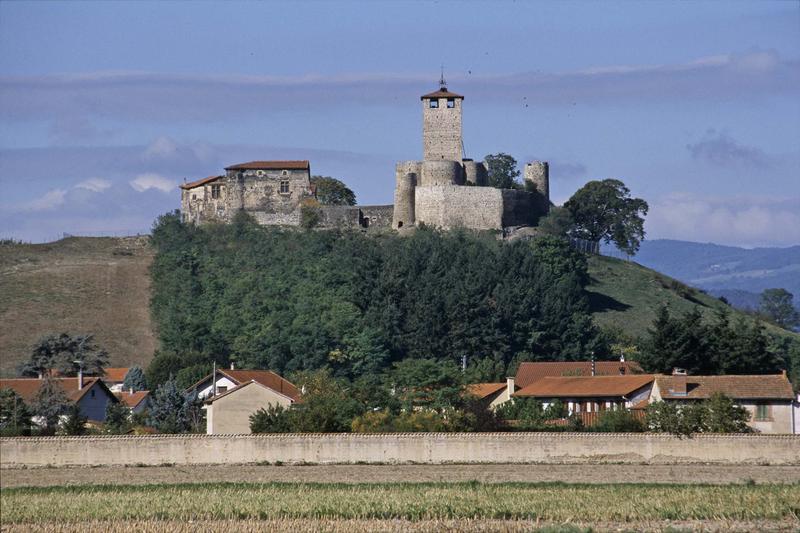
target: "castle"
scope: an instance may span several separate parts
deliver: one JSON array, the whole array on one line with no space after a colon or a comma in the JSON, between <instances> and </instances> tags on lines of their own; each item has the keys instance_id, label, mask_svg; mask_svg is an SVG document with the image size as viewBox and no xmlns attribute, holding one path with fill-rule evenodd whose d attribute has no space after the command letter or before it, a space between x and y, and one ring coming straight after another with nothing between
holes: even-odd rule
<instances>
[{"instance_id":1,"label":"castle","mask_svg":"<svg viewBox=\"0 0 800 533\"><path fill-rule=\"evenodd\" d=\"M479 230L500 230L511 227L534 226L549 209L549 171L547 162L529 162L524 167L525 190L488 187L488 170L485 164L463 157L462 125L463 96L449 91L442 78L439 90L421 97L423 117L423 159L419 161L404 161L396 164L394 205L362 206L319 206L319 224L323 227L343 227L362 228L389 227L403 231L421 223L446 229L460 227ZM302 206L315 197L309 161L255 161L226 167L224 175L214 176L181 185L182 195L181 208L184 221L198 223L213 221L229 222L238 211L246 211L260 224L298 226L301 222Z\"/></svg>"}]
</instances>

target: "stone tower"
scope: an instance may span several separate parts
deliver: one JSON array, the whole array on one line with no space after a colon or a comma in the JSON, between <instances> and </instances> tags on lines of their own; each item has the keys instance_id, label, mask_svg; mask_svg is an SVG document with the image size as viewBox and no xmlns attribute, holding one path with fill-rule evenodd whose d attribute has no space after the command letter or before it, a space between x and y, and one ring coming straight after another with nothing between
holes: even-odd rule
<instances>
[{"instance_id":1,"label":"stone tower","mask_svg":"<svg viewBox=\"0 0 800 533\"><path fill-rule=\"evenodd\" d=\"M463 154L462 131L462 106L463 96L448 91L442 76L439 90L422 96L423 114L423 160L444 160L461 162Z\"/></svg>"}]
</instances>

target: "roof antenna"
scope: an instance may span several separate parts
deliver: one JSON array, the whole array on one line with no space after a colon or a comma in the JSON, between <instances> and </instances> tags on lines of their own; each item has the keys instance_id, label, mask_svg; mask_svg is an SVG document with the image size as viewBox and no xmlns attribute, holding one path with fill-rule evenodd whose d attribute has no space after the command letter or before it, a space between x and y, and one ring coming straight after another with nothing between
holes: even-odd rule
<instances>
[{"instance_id":1,"label":"roof antenna","mask_svg":"<svg viewBox=\"0 0 800 533\"><path fill-rule=\"evenodd\" d=\"M446 82L444 76L443 67L443 63L441 66L441 76L439 81L440 87L442 90L446 89Z\"/></svg>"}]
</instances>

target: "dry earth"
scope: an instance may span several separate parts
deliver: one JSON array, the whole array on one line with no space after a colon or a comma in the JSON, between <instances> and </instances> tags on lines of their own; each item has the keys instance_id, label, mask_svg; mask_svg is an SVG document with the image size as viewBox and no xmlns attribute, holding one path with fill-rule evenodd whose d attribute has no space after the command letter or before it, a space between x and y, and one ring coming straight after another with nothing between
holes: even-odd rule
<instances>
[{"instance_id":1,"label":"dry earth","mask_svg":"<svg viewBox=\"0 0 800 533\"><path fill-rule=\"evenodd\" d=\"M550 533L615 532L666 532L675 533L693 531L721 533L726 532L742 533L755 531L766 532L779 532L798 531L798 520L774 521L742 521L712 520L582 523L558 524L544 521L479 519L410 521L404 520L350 520L288 519L219 521L210 520L184 521L129 521L124 523L96 521L89 522L3 525L1 531L14 532L91 532L132 531L143 533L169 531L175 533L202 531L235 531L248 532L277 531L297 533L328 532L332 533L403 532L459 532L480 533L493 532L516 533L532 533L538 531Z\"/></svg>"},{"instance_id":2,"label":"dry earth","mask_svg":"<svg viewBox=\"0 0 800 533\"><path fill-rule=\"evenodd\" d=\"M0 470L0 488L35 486L98 484L151 484L218 482L308 482L331 483L452 482L475 480L487 483L518 482L613 483L696 483L721 484L753 482L758 483L800 483L800 466L772 466L674 465L500 465L336 465L278 466L241 465L147 467L83 467L16 469Z\"/></svg>"},{"instance_id":3,"label":"dry earth","mask_svg":"<svg viewBox=\"0 0 800 533\"><path fill-rule=\"evenodd\" d=\"M156 345L149 314L149 298L150 290L148 270L154 255L146 237L104 238L68 238L48 244L0 244L0 334L0 376L12 376L17 365L28 357L32 346L42 335L64 332L75 334L93 333L99 345L110 353L111 366L147 365L151 359Z\"/></svg>"}]
</instances>

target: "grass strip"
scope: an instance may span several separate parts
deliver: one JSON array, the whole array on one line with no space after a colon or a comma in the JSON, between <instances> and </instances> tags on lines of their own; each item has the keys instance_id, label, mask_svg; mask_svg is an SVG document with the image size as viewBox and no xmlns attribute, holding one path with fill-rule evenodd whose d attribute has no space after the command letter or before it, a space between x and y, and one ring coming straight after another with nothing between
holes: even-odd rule
<instances>
[{"instance_id":1,"label":"grass strip","mask_svg":"<svg viewBox=\"0 0 800 533\"><path fill-rule=\"evenodd\" d=\"M315 483L211 483L164 485L88 485L5 489L0 492L3 524L80 522L92 520L262 520L282 518L339 519L397 519L412 520L481 519L613 522L653 520L797 520L800 515L800 485L651 485L647 484L575 485L560 483L514 483L490 484L468 482L458 483L319 484Z\"/></svg>"}]
</instances>

